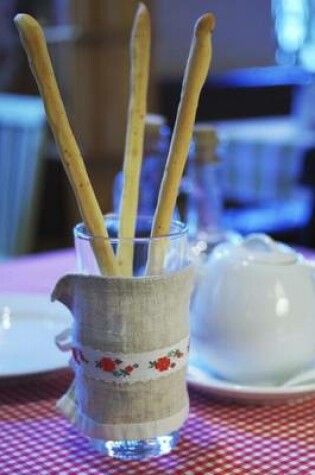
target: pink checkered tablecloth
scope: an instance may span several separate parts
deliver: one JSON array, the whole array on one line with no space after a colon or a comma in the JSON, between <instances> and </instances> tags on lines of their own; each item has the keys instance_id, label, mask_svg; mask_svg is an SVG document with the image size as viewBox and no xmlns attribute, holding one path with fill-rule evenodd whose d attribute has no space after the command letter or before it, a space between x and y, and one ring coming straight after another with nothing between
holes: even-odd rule
<instances>
[{"instance_id":1,"label":"pink checkered tablecloth","mask_svg":"<svg viewBox=\"0 0 315 475\"><path fill-rule=\"evenodd\" d=\"M190 394L191 406L189 419L182 430L182 438L179 445L171 454L143 462L126 462L109 459L94 452L87 441L55 410L56 399L64 392L72 376L67 369L50 374L13 381L3 379L0 383L0 475L116 475L120 474L137 475L170 474L185 475L315 475L315 398L289 404L265 406L244 405L214 400L191 389ZM58 276L72 269L74 265L73 252L66 251L13 260L0 266L0 291L49 292Z\"/></svg>"}]
</instances>

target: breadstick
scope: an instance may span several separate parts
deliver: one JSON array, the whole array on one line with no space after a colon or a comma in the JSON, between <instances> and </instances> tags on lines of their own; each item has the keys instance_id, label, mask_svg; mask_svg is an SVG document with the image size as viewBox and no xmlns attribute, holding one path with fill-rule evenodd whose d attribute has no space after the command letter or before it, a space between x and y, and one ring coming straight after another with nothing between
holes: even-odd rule
<instances>
[{"instance_id":1,"label":"breadstick","mask_svg":"<svg viewBox=\"0 0 315 475\"><path fill-rule=\"evenodd\" d=\"M194 33L184 76L180 101L166 165L161 186L157 207L154 217L151 233L152 237L164 236L168 234L175 206L181 180L189 149L200 93L207 76L212 56L212 30L214 29L215 19L211 13L206 13L197 22L194 29ZM147 272L152 273L154 266L156 271L157 259L159 260L158 265L162 267L165 250L165 246L160 245L158 253L156 248L153 255L153 247L149 253L149 259L147 267Z\"/></svg>"},{"instance_id":2,"label":"breadstick","mask_svg":"<svg viewBox=\"0 0 315 475\"><path fill-rule=\"evenodd\" d=\"M114 253L110 243L103 238L108 238L107 232L103 217L90 182L87 173L81 154L71 129L59 91L42 29L34 18L26 14L17 14L14 20L20 35L20 39L27 54L31 70L37 82L38 87L43 100L48 120L57 144L65 170L72 186L83 220L89 233L100 238L92 241L93 250L101 272L104 274L117 275L118 271Z\"/></svg>"},{"instance_id":3,"label":"breadstick","mask_svg":"<svg viewBox=\"0 0 315 475\"><path fill-rule=\"evenodd\" d=\"M140 171L142 162L146 109L146 104L148 84L150 52L150 20L148 11L144 4L140 3L135 18L132 31L130 50L131 64L130 87L130 98L129 103L127 133L124 156L123 177L123 187L120 205L120 216L119 237L123 239L119 241L117 256L120 275L128 276L132 275L133 258L133 244L131 239L134 238L138 204Z\"/></svg>"}]
</instances>

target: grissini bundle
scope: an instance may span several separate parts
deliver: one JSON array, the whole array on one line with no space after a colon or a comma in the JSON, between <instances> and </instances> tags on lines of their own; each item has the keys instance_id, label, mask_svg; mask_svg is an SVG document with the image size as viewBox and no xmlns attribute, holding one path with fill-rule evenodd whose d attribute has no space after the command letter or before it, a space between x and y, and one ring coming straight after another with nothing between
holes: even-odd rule
<instances>
[{"instance_id":1,"label":"grissini bundle","mask_svg":"<svg viewBox=\"0 0 315 475\"><path fill-rule=\"evenodd\" d=\"M146 110L150 55L150 19L148 11L144 4L140 3L138 7L133 25L130 48L131 69L130 82L130 94L126 140L124 157L123 174L123 186L120 207L119 242L117 255L119 271L120 275L128 276L132 275L133 263L133 246L132 239L135 235L139 192L139 180L142 161Z\"/></svg>"},{"instance_id":2,"label":"grissini bundle","mask_svg":"<svg viewBox=\"0 0 315 475\"><path fill-rule=\"evenodd\" d=\"M48 120L60 153L63 164L71 184L84 222L89 233L99 238L92 240L93 249L101 274L118 275L118 268L114 253L110 242L107 240L108 236L105 223L88 176L80 151L73 134L66 113L58 88L43 32L37 21L28 14L17 14L14 20L20 35L20 39L27 54L30 66L39 88L44 104Z\"/></svg>"},{"instance_id":3,"label":"grissini bundle","mask_svg":"<svg viewBox=\"0 0 315 475\"><path fill-rule=\"evenodd\" d=\"M165 236L169 233L172 218L175 207L181 180L190 146L200 93L207 76L212 57L212 34L215 24L215 17L210 13L205 13L196 23L191 46L183 80L181 96L167 160L159 195L157 207L153 221L151 236L155 238ZM157 241L150 246L147 268L147 274L158 273L163 265L165 250L165 240Z\"/></svg>"}]
</instances>

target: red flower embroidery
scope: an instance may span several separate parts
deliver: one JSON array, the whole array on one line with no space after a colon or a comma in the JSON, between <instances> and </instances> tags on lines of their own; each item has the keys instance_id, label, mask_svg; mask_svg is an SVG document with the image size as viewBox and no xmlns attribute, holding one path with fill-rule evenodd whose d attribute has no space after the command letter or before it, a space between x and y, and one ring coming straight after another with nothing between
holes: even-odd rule
<instances>
[{"instance_id":1,"label":"red flower embroidery","mask_svg":"<svg viewBox=\"0 0 315 475\"><path fill-rule=\"evenodd\" d=\"M115 377L120 378L129 377L135 370L139 368L139 363L128 364L124 366L127 362L117 358L112 358L108 356L104 356L95 361L95 366L104 372L111 373ZM174 369L177 365L177 360L178 360L184 357L184 353L177 348L174 348L155 360L148 361L148 368L151 368L159 372L165 372ZM74 356L79 364L83 362L88 363L81 350L74 350Z\"/></svg>"},{"instance_id":2,"label":"red flower embroidery","mask_svg":"<svg viewBox=\"0 0 315 475\"><path fill-rule=\"evenodd\" d=\"M123 368L119 367L123 362L121 360L117 359L113 359L109 357L104 357L99 360L95 362L96 367L99 368L103 371L107 372L112 373L113 376L118 377L124 377L128 376L132 373L134 369L139 367L140 366L136 363L132 365L127 365L127 366Z\"/></svg>"},{"instance_id":3,"label":"red flower embroidery","mask_svg":"<svg viewBox=\"0 0 315 475\"><path fill-rule=\"evenodd\" d=\"M114 370L116 366L115 362L110 358L108 357L104 357L98 362L98 366L104 371L109 372L115 371Z\"/></svg>"},{"instance_id":4,"label":"red flower embroidery","mask_svg":"<svg viewBox=\"0 0 315 475\"><path fill-rule=\"evenodd\" d=\"M123 369L129 374L133 371L134 367L130 365L129 365Z\"/></svg>"},{"instance_id":5,"label":"red flower embroidery","mask_svg":"<svg viewBox=\"0 0 315 475\"><path fill-rule=\"evenodd\" d=\"M159 371L162 372L168 370L171 364L171 359L166 356L165 356L157 359L154 363L155 368Z\"/></svg>"}]
</instances>

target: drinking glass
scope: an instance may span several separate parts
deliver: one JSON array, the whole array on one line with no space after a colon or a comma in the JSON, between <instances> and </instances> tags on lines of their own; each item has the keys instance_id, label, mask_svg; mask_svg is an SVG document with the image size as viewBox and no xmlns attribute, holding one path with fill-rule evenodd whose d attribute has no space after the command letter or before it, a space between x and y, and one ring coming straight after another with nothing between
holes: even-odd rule
<instances>
[{"instance_id":1,"label":"drinking glass","mask_svg":"<svg viewBox=\"0 0 315 475\"><path fill-rule=\"evenodd\" d=\"M118 215L110 214L105 216L105 220L109 237L108 239L115 253L121 241L133 245L133 278L145 278L148 270L148 257L152 249L156 248L163 249L163 265L151 268L150 276L157 275L179 271L189 264L187 237L187 226L179 221L172 221L168 235L155 238L150 237L152 222L152 216L139 216L137 220L135 237L131 239L122 239L118 237L119 221ZM168 453L175 447L179 440L179 430L164 435L143 440L116 440L90 439L92 446L98 451L109 456L122 459L143 459ZM74 227L74 238L78 273L89 275L101 275L93 251L92 242L103 238L89 234L84 224L80 223Z\"/></svg>"}]
</instances>

